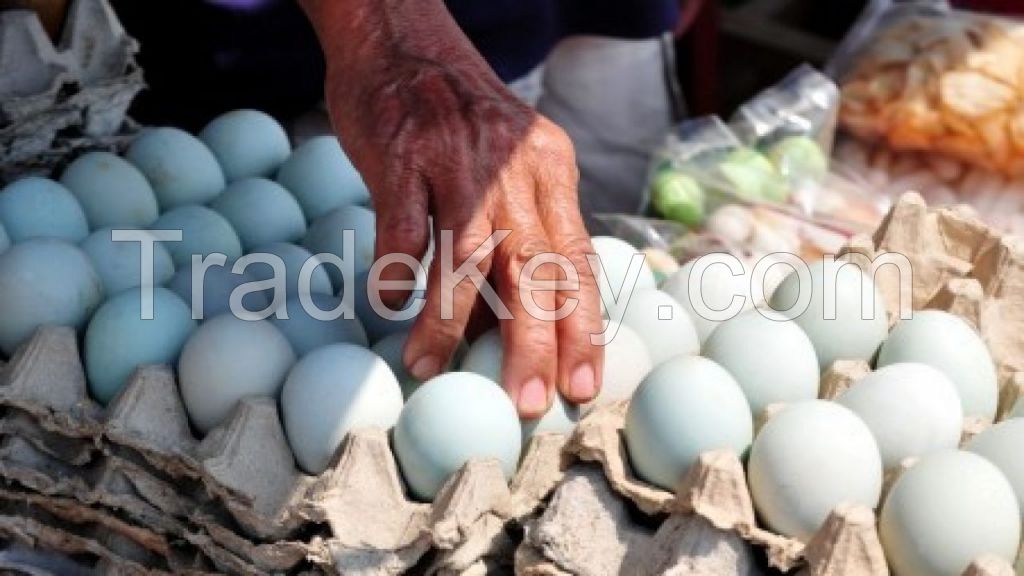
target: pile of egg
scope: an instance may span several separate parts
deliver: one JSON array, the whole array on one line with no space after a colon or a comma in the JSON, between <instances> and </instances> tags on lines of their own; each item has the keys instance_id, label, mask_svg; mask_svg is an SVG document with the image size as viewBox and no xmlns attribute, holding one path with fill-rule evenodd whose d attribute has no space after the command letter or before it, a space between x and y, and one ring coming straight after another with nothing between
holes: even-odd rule
<instances>
[{"instance_id":1,"label":"pile of egg","mask_svg":"<svg viewBox=\"0 0 1024 576\"><path fill-rule=\"evenodd\" d=\"M764 524L779 533L806 541L840 502L881 508L881 539L897 574L954 574L984 552L1012 559L1017 552L1024 487L1024 461L1014 448L1024 444L1024 419L1007 419L957 449L965 416L993 420L998 396L995 368L983 341L965 321L942 311L923 311L889 329L881 297L868 277L852 266L841 266L835 276L835 318L826 318L824 289L837 264L819 262L809 267L809 301L795 318L786 311L804 299L800 274L792 273L755 306L749 276L710 266L696 278L697 262L688 263L658 285L648 265L630 266L638 250L617 238L593 238L603 268L600 286L611 339L606 348L602 391L591 404L578 408L556 398L549 413L537 421L522 422L501 387L502 343L497 329L484 334L453 358L453 370L422 384L405 371L401 358L411 321L386 321L372 314L361 291L373 252L376 229L365 185L334 137L316 137L292 150L285 132L273 118L255 111L233 111L216 118L196 137L171 127L145 130L122 158L105 152L90 152L71 163L57 181L31 176L0 189L0 353L8 356L41 325L67 325L82 330L89 391L99 403L110 403L139 364L174 364L191 424L202 435L224 422L240 399L253 395L279 398L283 425L299 466L310 474L322 473L349 430L369 426L391 429L396 459L413 496L430 501L446 478L472 457L496 458L511 477L525 443L534 433L571 431L581 414L596 405L629 400L624 436L632 467L639 478L671 491L703 451L730 448L746 460L753 501ZM344 257L343 229L355 229L356 314L329 321L317 320L294 298L272 303L260 288L243 293L237 287L276 275L266 264L244 266L247 253L272 253L284 260L287 292L293 295L303 263L321 253ZM834 401L817 400L822 371L839 359L868 361L877 369ZM323 311L341 306L345 286L333 267L319 266L311 274L311 301ZM153 278L141 277L139 242L113 241L112 230L130 230L139 237L170 229L182 230L182 241L153 244ZM209 267L201 289L203 320L192 318L191 255L226 254L225 265ZM739 313L723 321L706 319L690 301L696 285L711 309L723 309L741 294ZM249 310L284 306L289 318L243 319L227 312L233 298ZM880 503L884 472L918 459ZM142 320L142 284L153 284L152 319ZM864 290L875 293L872 314L860 314ZM782 404L762 428L754 427L770 406ZM636 286L626 301L618 293L629 282Z\"/></svg>"},{"instance_id":2,"label":"pile of egg","mask_svg":"<svg viewBox=\"0 0 1024 576\"><path fill-rule=\"evenodd\" d=\"M387 320L373 313L365 293L366 277L372 261L376 231L367 188L334 136L315 137L293 149L284 129L272 117L254 110L237 110L216 118L196 136L173 127L145 129L122 156L94 151L74 159L56 179L27 176L0 189L0 357L9 357L42 325L65 325L80 330L89 394L102 405L110 404L139 365L164 364L175 366L181 394L193 428L201 437L226 421L242 397L267 396L279 399L283 426L299 467L312 474L323 472L349 429L372 426L394 430L396 455L412 494L431 500L443 480L474 455L499 457L509 475L515 471L523 444L536 432L570 432L579 416L578 409L558 399L544 419L521 422L511 401L499 386L502 349L497 330L485 334L453 360L452 371L424 384L415 380L402 365L402 354L412 321ZM624 325L609 348L604 403L627 398L650 365L644 341ZM324 265L327 254L344 259L346 248L354 249L356 278L353 309L335 320L319 320L297 295L300 272L312 260L309 301L322 312L340 308L346 287L337 267ZM633 248L611 239L608 269L619 275L616 258L633 256ZM194 277L195 256L224 255L224 261L206 264L201 286ZM284 271L246 260L252 254L273 254L284 262ZM280 302L265 282L283 274L286 288ZM230 312L239 303L248 313L271 311L263 320ZM353 247L345 246L345 229L354 230ZM166 231L181 231L180 241L166 239ZM152 318L143 318L144 307L151 306ZM655 286L645 267L648 288Z\"/></svg>"}]
</instances>

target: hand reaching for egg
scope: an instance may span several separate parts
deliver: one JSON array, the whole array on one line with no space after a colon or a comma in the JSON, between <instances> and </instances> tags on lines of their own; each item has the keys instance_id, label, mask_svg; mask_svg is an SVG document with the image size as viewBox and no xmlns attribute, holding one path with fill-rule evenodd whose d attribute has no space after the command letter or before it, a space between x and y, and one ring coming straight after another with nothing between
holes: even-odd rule
<instances>
[{"instance_id":1,"label":"hand reaching for egg","mask_svg":"<svg viewBox=\"0 0 1024 576\"><path fill-rule=\"evenodd\" d=\"M333 125L372 193L377 222L376 257L399 252L421 259L428 249L431 214L435 231L452 230L453 266L456 270L496 231L510 232L477 266L512 316L501 321L506 352L502 383L524 417L539 417L549 408L556 386L569 401L587 402L599 391L604 349L591 344L590 335L602 331L598 289L586 256L593 251L577 205L577 172L572 144L562 130L511 95L460 31L440 0L410 3L373 0L301 0L323 44L327 65L326 95ZM425 304L405 348L404 359L412 374L422 380L441 373L461 341L472 314L481 309L480 290L470 281L453 279L436 264L430 270ZM556 265L542 265L529 274L521 274L533 256L552 252L562 255L575 267L580 281L573 289L545 290L535 282L567 279ZM550 311L576 301L574 312L556 322L537 318L529 312L530 297L537 307ZM406 266L385 267L381 280L411 280L413 273ZM383 303L396 308L408 294L394 290L381 292Z\"/></svg>"}]
</instances>

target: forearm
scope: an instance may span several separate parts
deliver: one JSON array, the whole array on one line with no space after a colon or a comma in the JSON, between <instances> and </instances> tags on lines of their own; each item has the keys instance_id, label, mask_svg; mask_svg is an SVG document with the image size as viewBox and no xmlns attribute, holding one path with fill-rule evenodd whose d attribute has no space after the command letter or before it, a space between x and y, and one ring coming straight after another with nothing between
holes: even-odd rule
<instances>
[{"instance_id":1,"label":"forearm","mask_svg":"<svg viewBox=\"0 0 1024 576\"><path fill-rule=\"evenodd\" d=\"M399 52L406 56L452 64L469 63L480 65L483 61L451 17L441 0L299 0L317 34L329 67L345 68L350 71L362 73L373 73L375 67L383 64Z\"/></svg>"}]
</instances>

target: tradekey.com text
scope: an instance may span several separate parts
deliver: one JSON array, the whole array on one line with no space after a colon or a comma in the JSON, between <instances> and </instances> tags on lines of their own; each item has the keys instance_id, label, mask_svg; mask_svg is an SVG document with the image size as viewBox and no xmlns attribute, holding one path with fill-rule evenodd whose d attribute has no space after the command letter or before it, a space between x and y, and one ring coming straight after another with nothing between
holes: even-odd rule
<instances>
[{"instance_id":1,"label":"tradekey.com text","mask_svg":"<svg viewBox=\"0 0 1024 576\"><path fill-rule=\"evenodd\" d=\"M320 268L335 268L344 286L357 286L357 278L365 279L366 300L372 312L385 320L404 321L418 316L425 304L424 288L429 285L438 295L441 320L454 318L456 287L470 281L498 320L512 320L513 315L479 266L512 231L497 230L481 243L467 257L457 263L452 231L440 230L428 267L409 254L393 253L370 262L355 255L355 230L343 230L343 254L319 253L304 261L293 284L286 279L295 275L280 256L270 253L250 253L230 263L226 255L217 253L191 255L191 298L193 319L203 320L204 279L209 268L230 266L230 273L242 276L251 265L269 265L274 273L269 278L240 283L230 292L229 311L242 320L261 320L271 316L288 319L286 300L296 298L307 315L319 321L354 318L354 290L340 289L340 305L324 310L315 305L311 287L314 274ZM796 275L800 288L791 307L764 316L775 320L799 317L809 306L813 289L823 290L824 320L836 318L836 280L843 267L856 267L865 271L861 288L861 318L871 319L875 312L874 277L883 270L897 274L900 297L897 310L901 319L911 317L912 264L902 253L883 253L870 260L857 253L838 258L826 254L821 282L812 281L811 266L797 255L777 252L748 263L728 253L712 253L696 259L686 266L688 310L710 321L721 322L768 301L772 291L785 276ZM629 261L606 262L611 255L587 254L588 269L580 271L566 255L546 251L519 263L518 296L523 311L542 321L558 321L571 315L580 303L575 296L587 277L598 283L604 312L611 326L621 321L633 293L640 287L653 288L640 277L649 274L642 252L632 254ZM182 241L182 230L144 230L112 229L111 241L140 243L141 297L141 319L153 319L154 243ZM411 293L403 310L393 310L383 303L381 291ZM553 291L567 293L556 310L538 305L535 294ZM246 295L258 292L268 294L269 305L255 310L242 305ZM382 280L382 271L393 266L406 267L408 280ZM614 334L593 334L593 344L606 344ZM288 294L289 283L299 293ZM733 280L725 284L719 280L727 276Z\"/></svg>"}]
</instances>

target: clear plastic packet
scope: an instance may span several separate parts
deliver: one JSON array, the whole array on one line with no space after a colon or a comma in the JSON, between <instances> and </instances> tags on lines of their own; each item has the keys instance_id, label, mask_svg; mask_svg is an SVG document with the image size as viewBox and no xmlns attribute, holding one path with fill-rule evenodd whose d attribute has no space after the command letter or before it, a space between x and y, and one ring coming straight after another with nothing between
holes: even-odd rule
<instances>
[{"instance_id":1,"label":"clear plastic packet","mask_svg":"<svg viewBox=\"0 0 1024 576\"><path fill-rule=\"evenodd\" d=\"M1012 19L951 8L946 1L880 2L867 12L842 45L830 68L840 81L842 96L839 124L847 131L866 141L884 143L895 150L937 153L1009 176L1024 176L1024 46L1024 23Z\"/></svg>"},{"instance_id":2,"label":"clear plastic packet","mask_svg":"<svg viewBox=\"0 0 1024 576\"><path fill-rule=\"evenodd\" d=\"M857 20L844 37L824 68L825 73L835 79L842 79L862 54L871 47L871 43L879 31L890 27L905 19L922 18L942 18L948 16L952 10L949 0L870 0Z\"/></svg>"},{"instance_id":3,"label":"clear plastic packet","mask_svg":"<svg viewBox=\"0 0 1024 576\"><path fill-rule=\"evenodd\" d=\"M709 214L721 206L741 201L754 202L783 202L788 199L789 189L773 164L763 155L743 143L721 119L715 116L707 116L684 121L667 135L663 144L653 152L648 184L649 210L691 228L699 227Z\"/></svg>"},{"instance_id":4,"label":"clear plastic packet","mask_svg":"<svg viewBox=\"0 0 1024 576\"><path fill-rule=\"evenodd\" d=\"M831 79L809 65L805 64L796 68L777 84L764 90L737 110L730 120L730 126L741 141L764 154L776 167L781 176L793 187L807 180L820 180L826 173L834 139L839 106L839 89Z\"/></svg>"}]
</instances>

